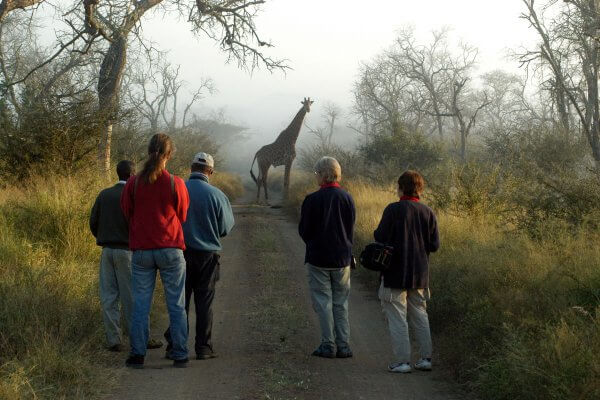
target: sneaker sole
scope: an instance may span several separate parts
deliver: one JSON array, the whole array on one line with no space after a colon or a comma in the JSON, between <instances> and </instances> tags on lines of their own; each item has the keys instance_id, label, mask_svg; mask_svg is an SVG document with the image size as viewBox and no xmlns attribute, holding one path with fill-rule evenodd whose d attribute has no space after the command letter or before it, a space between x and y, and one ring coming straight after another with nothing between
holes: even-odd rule
<instances>
[{"instance_id":1,"label":"sneaker sole","mask_svg":"<svg viewBox=\"0 0 600 400\"><path fill-rule=\"evenodd\" d=\"M431 367L427 368L424 368L414 367L414 369L420 371L431 372L432 370L432 368Z\"/></svg>"}]
</instances>

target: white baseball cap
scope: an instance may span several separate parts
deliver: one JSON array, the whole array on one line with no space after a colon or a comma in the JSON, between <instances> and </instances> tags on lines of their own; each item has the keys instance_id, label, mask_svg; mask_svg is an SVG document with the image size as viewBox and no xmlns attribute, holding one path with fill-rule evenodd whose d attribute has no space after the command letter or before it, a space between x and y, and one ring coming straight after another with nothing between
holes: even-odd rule
<instances>
[{"instance_id":1,"label":"white baseball cap","mask_svg":"<svg viewBox=\"0 0 600 400\"><path fill-rule=\"evenodd\" d=\"M196 164L205 165L211 168L214 168L214 162L213 158L210 154L202 152L199 152L193 157L192 164Z\"/></svg>"}]
</instances>

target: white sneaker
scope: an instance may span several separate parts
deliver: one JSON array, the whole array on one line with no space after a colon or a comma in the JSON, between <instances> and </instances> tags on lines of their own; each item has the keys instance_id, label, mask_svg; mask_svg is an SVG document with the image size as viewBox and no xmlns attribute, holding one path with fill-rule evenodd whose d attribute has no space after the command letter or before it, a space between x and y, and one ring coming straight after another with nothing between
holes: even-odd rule
<instances>
[{"instance_id":1,"label":"white sneaker","mask_svg":"<svg viewBox=\"0 0 600 400\"><path fill-rule=\"evenodd\" d=\"M431 359L427 359L421 358L414 364L414 368L417 370L426 371L430 371L432 370L432 366Z\"/></svg>"},{"instance_id":2,"label":"white sneaker","mask_svg":"<svg viewBox=\"0 0 600 400\"><path fill-rule=\"evenodd\" d=\"M388 366L388 370L389 372L400 373L409 373L413 370L412 369L409 363L405 363L395 362L397 363L393 363Z\"/></svg>"}]
</instances>

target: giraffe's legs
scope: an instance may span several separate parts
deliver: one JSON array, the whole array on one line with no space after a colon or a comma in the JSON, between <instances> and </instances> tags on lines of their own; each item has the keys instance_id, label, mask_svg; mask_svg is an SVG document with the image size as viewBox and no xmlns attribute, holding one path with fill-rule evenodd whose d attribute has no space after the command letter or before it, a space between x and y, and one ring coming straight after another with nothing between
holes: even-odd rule
<instances>
[{"instance_id":1,"label":"giraffe's legs","mask_svg":"<svg viewBox=\"0 0 600 400\"><path fill-rule=\"evenodd\" d=\"M257 189L257 193L256 202L258 205L259 201L260 195L260 191L262 180L262 178L259 172L259 176L258 176L256 181Z\"/></svg>"},{"instance_id":2,"label":"giraffe's legs","mask_svg":"<svg viewBox=\"0 0 600 400\"><path fill-rule=\"evenodd\" d=\"M290 178L291 166L291 162L285 165L283 194L283 199L287 199L289 192Z\"/></svg>"},{"instance_id":3,"label":"giraffe's legs","mask_svg":"<svg viewBox=\"0 0 600 400\"><path fill-rule=\"evenodd\" d=\"M262 184L264 190L265 198L266 203L268 204L268 196L267 183L268 171L270 167L270 164L265 163L261 163L260 165L259 163L260 171L260 179L258 180L258 184L259 186ZM257 197L257 202L259 201ZM259 193L260 191L260 187L259 188Z\"/></svg>"}]
</instances>

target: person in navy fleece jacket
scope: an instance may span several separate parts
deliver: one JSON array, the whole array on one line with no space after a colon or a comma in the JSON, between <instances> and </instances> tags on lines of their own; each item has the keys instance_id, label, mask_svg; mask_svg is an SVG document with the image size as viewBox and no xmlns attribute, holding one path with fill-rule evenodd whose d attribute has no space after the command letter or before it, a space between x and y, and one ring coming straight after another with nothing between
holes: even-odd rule
<instances>
[{"instance_id":1,"label":"person in navy fleece jacket","mask_svg":"<svg viewBox=\"0 0 600 400\"><path fill-rule=\"evenodd\" d=\"M315 166L315 173L320 189L304 198L299 226L299 233L306 245L305 263L307 267L311 297L314 309L318 316L321 329L321 344L312 354L316 356L330 358L342 358L353 357L349 344L348 298L350 287L350 268L352 261L353 228L355 221L355 206L351 195L340 187L341 167L333 157L322 157Z\"/></svg>"},{"instance_id":2,"label":"person in navy fleece jacket","mask_svg":"<svg viewBox=\"0 0 600 400\"><path fill-rule=\"evenodd\" d=\"M424 188L424 180L418 172L409 170L403 173L398 180L398 189L400 201L389 204L384 211L378 227L374 232L375 240L392 246L394 250L390 267L382 273L379 295L383 310L387 318L396 361L388 366L389 371L404 373L411 371L411 350L408 325L410 325L420 349L420 358L414 365L415 369L431 371L431 363L432 345L426 303L429 298L429 254L436 251L440 246L437 222L434 212L419 200Z\"/></svg>"}]
</instances>

